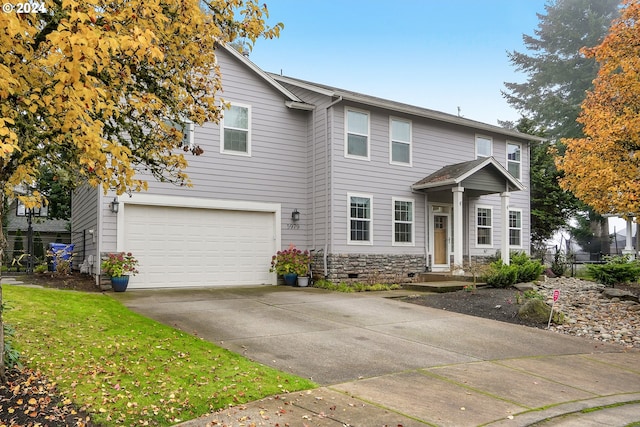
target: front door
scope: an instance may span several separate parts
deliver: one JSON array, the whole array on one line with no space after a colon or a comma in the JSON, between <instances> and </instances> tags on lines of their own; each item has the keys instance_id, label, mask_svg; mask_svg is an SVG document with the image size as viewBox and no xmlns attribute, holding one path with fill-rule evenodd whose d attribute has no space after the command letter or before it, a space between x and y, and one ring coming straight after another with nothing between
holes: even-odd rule
<instances>
[{"instance_id":1,"label":"front door","mask_svg":"<svg viewBox=\"0 0 640 427\"><path fill-rule=\"evenodd\" d=\"M448 266L449 262L448 251L448 215L439 215L435 214L434 219L434 266Z\"/></svg>"}]
</instances>

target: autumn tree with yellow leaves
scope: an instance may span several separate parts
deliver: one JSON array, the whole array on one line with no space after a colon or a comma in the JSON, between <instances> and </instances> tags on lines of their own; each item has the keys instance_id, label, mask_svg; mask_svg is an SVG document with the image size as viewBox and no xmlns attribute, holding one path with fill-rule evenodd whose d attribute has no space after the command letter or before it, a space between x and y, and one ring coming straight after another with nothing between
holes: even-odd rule
<instances>
[{"instance_id":1,"label":"autumn tree with yellow leaves","mask_svg":"<svg viewBox=\"0 0 640 427\"><path fill-rule=\"evenodd\" d=\"M268 26L265 21L268 16L267 6L256 0L35 0L29 10L6 7L0 13L0 183L3 190L0 196L0 207L6 198L19 197L29 208L46 202L43 196L33 188L43 170L53 173L55 178L73 186L85 183L121 193L146 189L146 179L153 178L188 186L185 154L180 148L182 140L181 125L188 121L199 124L218 121L223 101L218 96L221 89L221 76L216 64L215 48L218 44L242 40L252 44L260 37L270 38L278 36L282 25ZM2 324L0 316L0 356L3 349ZM0 357L0 375L4 374L4 359ZM194 147L196 155L202 151Z\"/></svg>"},{"instance_id":2,"label":"autumn tree with yellow leaves","mask_svg":"<svg viewBox=\"0 0 640 427\"><path fill-rule=\"evenodd\" d=\"M563 156L557 158L557 167L566 173L560 185L602 214L618 214L626 216L638 216L640 212L640 15L640 0L626 0L621 3L621 17L614 21L608 34L601 44L591 49L582 49L585 55L596 59L599 69L593 88L584 100L578 121L584 125L585 138L565 139L566 151Z\"/></svg>"}]
</instances>

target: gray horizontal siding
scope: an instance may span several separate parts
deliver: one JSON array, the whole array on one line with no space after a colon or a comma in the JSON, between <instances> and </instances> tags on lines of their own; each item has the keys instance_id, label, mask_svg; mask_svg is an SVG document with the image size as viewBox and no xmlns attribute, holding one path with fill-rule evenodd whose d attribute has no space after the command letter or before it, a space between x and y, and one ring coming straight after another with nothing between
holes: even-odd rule
<instances>
[{"instance_id":1,"label":"gray horizontal siding","mask_svg":"<svg viewBox=\"0 0 640 427\"><path fill-rule=\"evenodd\" d=\"M216 123L206 123L195 128L195 141L205 152L200 156L185 155L189 165L186 171L194 186L186 188L149 180L149 191L155 194L233 200L282 203L282 242L286 247L291 241L302 247L307 247L309 228L311 223L309 193L309 118L311 113L287 108L282 95L237 60L220 49L218 56L224 90L222 98L227 102L251 106L251 157L220 153L220 126ZM303 214L293 230L288 227L291 222L291 212L295 207Z\"/></svg>"}]
</instances>

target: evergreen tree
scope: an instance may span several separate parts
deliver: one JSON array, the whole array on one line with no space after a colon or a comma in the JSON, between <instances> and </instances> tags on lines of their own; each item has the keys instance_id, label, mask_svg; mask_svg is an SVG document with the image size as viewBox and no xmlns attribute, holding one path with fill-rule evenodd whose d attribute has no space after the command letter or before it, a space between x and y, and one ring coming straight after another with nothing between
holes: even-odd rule
<instances>
[{"instance_id":1,"label":"evergreen tree","mask_svg":"<svg viewBox=\"0 0 640 427\"><path fill-rule=\"evenodd\" d=\"M503 94L509 104L543 128L550 139L555 141L561 138L582 136L582 127L576 120L580 112L580 106L585 97L587 90L591 89L598 70L595 59L584 56L580 51L583 47L592 47L597 45L603 40L613 19L618 16L618 0L557 0L549 2L545 7L547 14L538 14L539 23L534 36L522 35L528 53L513 51L508 53L510 61L517 70L528 75L527 81L523 83L505 83L506 90Z\"/></svg>"},{"instance_id":2,"label":"evergreen tree","mask_svg":"<svg viewBox=\"0 0 640 427\"><path fill-rule=\"evenodd\" d=\"M581 222L580 234L591 234L594 238L589 240L602 243L602 247L589 249L607 253L606 240L593 235L598 229L603 237L609 235L606 220L578 201L575 197L565 196L558 183L559 174L547 155L548 148L554 148L562 153L564 148L559 145L560 138L578 138L583 136L582 125L576 121L580 112L580 106L597 75L598 67L595 59L586 57L579 51L585 47L594 47L603 40L613 20L619 16L618 0L554 0L545 5L546 14L538 14L539 24L533 35L522 35L527 53L514 51L507 53L511 62L517 70L525 73L528 77L525 83L505 83L506 90L502 93L508 103L543 130L549 141L548 146L532 144L531 170L532 190L532 241L539 243L567 222L567 214L580 210L586 212L590 221Z\"/></svg>"}]
</instances>

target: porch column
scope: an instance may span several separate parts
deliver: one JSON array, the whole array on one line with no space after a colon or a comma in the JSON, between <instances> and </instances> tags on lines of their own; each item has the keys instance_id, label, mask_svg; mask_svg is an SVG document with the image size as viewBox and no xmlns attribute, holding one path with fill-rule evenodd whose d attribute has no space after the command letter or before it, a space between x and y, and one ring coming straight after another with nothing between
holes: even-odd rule
<instances>
[{"instance_id":1,"label":"porch column","mask_svg":"<svg viewBox=\"0 0 640 427\"><path fill-rule=\"evenodd\" d=\"M509 241L509 204L510 192L504 192L500 194L501 198L501 236L502 234L501 242L501 258L504 264L508 265L510 264Z\"/></svg>"},{"instance_id":2,"label":"porch column","mask_svg":"<svg viewBox=\"0 0 640 427\"><path fill-rule=\"evenodd\" d=\"M452 189L453 195L453 261L454 266L453 271L453 275L464 275L463 262L463 198L464 188L460 186Z\"/></svg>"},{"instance_id":3,"label":"porch column","mask_svg":"<svg viewBox=\"0 0 640 427\"><path fill-rule=\"evenodd\" d=\"M632 220L633 219L630 218L626 219L626 236L625 247L623 251L622 250L623 255L629 255L631 259L635 259L635 253L633 248L632 237Z\"/></svg>"}]
</instances>

